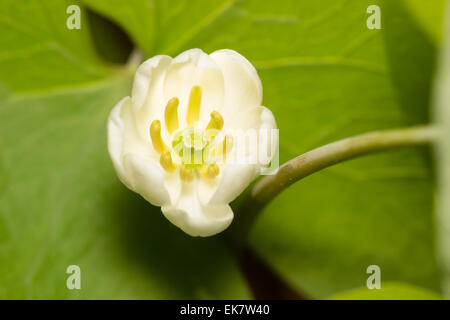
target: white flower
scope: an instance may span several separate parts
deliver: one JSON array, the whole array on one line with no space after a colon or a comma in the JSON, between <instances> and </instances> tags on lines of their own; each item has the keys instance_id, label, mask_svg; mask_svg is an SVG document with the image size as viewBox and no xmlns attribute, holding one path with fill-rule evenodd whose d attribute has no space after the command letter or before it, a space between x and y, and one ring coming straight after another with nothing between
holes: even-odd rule
<instances>
[{"instance_id":1,"label":"white flower","mask_svg":"<svg viewBox=\"0 0 450 320\"><path fill-rule=\"evenodd\" d=\"M138 193L155 206L161 206L163 214L174 224L191 236L209 236L221 232L229 226L233 218L233 212L229 205L260 173L262 164L234 160L226 158L233 146L231 136L223 134L228 130L239 129L267 130L276 128L274 117L268 109L262 106L262 85L255 69L243 56L231 50L220 50L208 55L199 49L191 49L174 58L162 55L147 60L137 69L133 85L131 97L125 97L115 106L110 115L108 126L108 149L119 178L130 189ZM264 144L263 148L267 149L266 143L259 140L255 143ZM200 157L198 162L187 160Z\"/></svg>"}]
</instances>

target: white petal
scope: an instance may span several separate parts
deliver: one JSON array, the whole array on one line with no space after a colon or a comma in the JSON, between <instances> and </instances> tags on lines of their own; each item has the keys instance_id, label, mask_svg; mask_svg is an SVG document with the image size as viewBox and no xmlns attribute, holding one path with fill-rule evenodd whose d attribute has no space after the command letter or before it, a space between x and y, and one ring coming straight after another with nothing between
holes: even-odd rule
<instances>
[{"instance_id":1,"label":"white petal","mask_svg":"<svg viewBox=\"0 0 450 320\"><path fill-rule=\"evenodd\" d=\"M259 131L266 131L268 139L258 142L260 151L261 149L269 156L267 157L273 158L274 154L275 154L279 144L278 138L279 139L278 133L274 136L272 131L277 129L277 126L275 118L272 112L267 108L263 106L259 108L262 110L260 118L261 118L261 123L262 121ZM262 136L260 134L260 139ZM272 140L275 139L275 141Z\"/></svg>"},{"instance_id":2,"label":"white petal","mask_svg":"<svg viewBox=\"0 0 450 320\"><path fill-rule=\"evenodd\" d=\"M166 205L170 203L170 196L164 185L164 171L158 163L156 163L151 159L141 157L135 154L126 154L123 158L123 165L127 175L130 179L132 184L132 190L139 194L150 203L156 206Z\"/></svg>"},{"instance_id":3,"label":"white petal","mask_svg":"<svg viewBox=\"0 0 450 320\"><path fill-rule=\"evenodd\" d=\"M164 183L164 185L170 196L170 203L176 203L178 200L180 196L182 187L182 182L179 175L180 175L179 170L178 168L175 172L171 173L169 173L165 172Z\"/></svg>"},{"instance_id":4,"label":"white petal","mask_svg":"<svg viewBox=\"0 0 450 320\"><path fill-rule=\"evenodd\" d=\"M243 159L229 159L232 161L236 161L235 164L226 165L221 169L222 171L215 181L200 181L199 186L199 192L202 203L213 205L228 203L232 201L244 191L252 181L259 176L261 164L252 162L247 164L238 162ZM258 131L264 130L267 131L267 137L271 136L271 129L277 129L276 122L272 112L264 106L249 109L247 113L241 116L242 120L248 124L246 129L252 128ZM254 160L261 161L259 152L265 152L271 158L272 158L278 145L278 140L272 142L271 138L263 141L258 139L258 147L253 150L258 154L254 154ZM250 155L246 155L250 158ZM260 150L262 147L263 151Z\"/></svg>"},{"instance_id":5,"label":"white petal","mask_svg":"<svg viewBox=\"0 0 450 320\"><path fill-rule=\"evenodd\" d=\"M261 128L270 129L277 129L276 121L274 116L272 112L267 108L263 106L260 107L261 111L261 115L260 117L262 121L262 123Z\"/></svg>"},{"instance_id":6,"label":"white petal","mask_svg":"<svg viewBox=\"0 0 450 320\"><path fill-rule=\"evenodd\" d=\"M234 165L229 165L224 168L224 171L219 183L215 192L207 203L210 205L216 205L220 204L229 203L232 201L245 190L252 181L258 177L259 173L259 164L232 164Z\"/></svg>"},{"instance_id":7,"label":"white petal","mask_svg":"<svg viewBox=\"0 0 450 320\"><path fill-rule=\"evenodd\" d=\"M121 117L121 113L122 107L124 103L129 103L129 97L126 97L119 101L116 105L112 110L109 117L108 124L108 150L117 174L122 183L124 183L130 190L131 186L131 181L127 176L121 160L122 156L124 133L124 126L125 126Z\"/></svg>"},{"instance_id":8,"label":"white petal","mask_svg":"<svg viewBox=\"0 0 450 320\"><path fill-rule=\"evenodd\" d=\"M210 55L222 71L224 76L225 96L225 106L223 113L225 123L236 115L241 113L247 108L257 107L261 105L262 101L262 85L256 70L248 60L235 51L226 49L227 50L218 50Z\"/></svg>"},{"instance_id":9,"label":"white petal","mask_svg":"<svg viewBox=\"0 0 450 320\"><path fill-rule=\"evenodd\" d=\"M199 49L191 49L173 59L167 56L158 56L148 60L139 67L136 73L131 96L121 100L111 112L108 125L108 148L115 168L120 179L127 187L141 195L153 205L161 206L163 214L174 224L192 236L210 236L225 230L233 220L233 213L228 203L232 201L259 175L260 167L259 163L247 164L238 163L221 165L219 176L213 180L195 179L191 184L180 181L178 169L175 173L166 173L159 163L159 155L152 147L149 135L149 126L153 120L164 120L164 110L168 100L177 96L180 101L179 113L180 127L185 127L188 98L191 88L195 85L200 85L202 89L202 100L199 125L203 127L209 120L211 110L219 110L225 121L224 129L241 129L270 130L277 127L272 113L262 105L262 89L261 82L254 67L242 56L231 50L220 50L209 56ZM257 140L258 146L267 148L271 144L267 141ZM162 133L166 143L170 144L165 126L162 126ZM254 154L249 151L248 156Z\"/></svg>"},{"instance_id":10,"label":"white petal","mask_svg":"<svg viewBox=\"0 0 450 320\"><path fill-rule=\"evenodd\" d=\"M148 201L154 205L160 206L170 203L170 199L168 188L169 186L177 198L176 189L169 184L166 184L165 173L158 163L158 156L151 146L149 142L143 140L136 130L135 120L130 97L126 97L119 102L113 109L110 115L108 125L108 149L119 178L128 188L140 194Z\"/></svg>"},{"instance_id":11,"label":"white petal","mask_svg":"<svg viewBox=\"0 0 450 320\"><path fill-rule=\"evenodd\" d=\"M134 79L132 90L132 101L136 111L142 107L145 101L154 82L156 82L157 78L161 77L172 59L171 57L163 55L158 55L147 60L140 65L137 70Z\"/></svg>"},{"instance_id":12,"label":"white petal","mask_svg":"<svg viewBox=\"0 0 450 320\"><path fill-rule=\"evenodd\" d=\"M152 121L156 119L162 120L165 107L167 103L163 96L163 81L167 68L172 60L169 56L160 55L149 59L140 65L136 72L133 84L132 95L133 108L139 133L144 138L148 138L148 129Z\"/></svg>"},{"instance_id":13,"label":"white petal","mask_svg":"<svg viewBox=\"0 0 450 320\"><path fill-rule=\"evenodd\" d=\"M165 206L162 207L162 211L168 220L188 234L192 236L200 236L205 237L214 235L226 229L230 224L233 218L233 212L228 204L216 205L208 206L201 203L198 197L196 183L196 181L188 184L184 183L180 198L176 204Z\"/></svg>"},{"instance_id":14,"label":"white petal","mask_svg":"<svg viewBox=\"0 0 450 320\"><path fill-rule=\"evenodd\" d=\"M125 185L129 186L131 185L130 180L123 168L123 155L129 153L134 153L146 157L151 157L155 158L157 156L156 152L152 149L149 139L143 140L136 129L136 123L133 111L130 97L126 97L118 102L111 112L108 121L108 149L115 168L121 181L123 181Z\"/></svg>"},{"instance_id":15,"label":"white petal","mask_svg":"<svg viewBox=\"0 0 450 320\"><path fill-rule=\"evenodd\" d=\"M224 123L224 130L230 130L228 129L237 130L242 130L253 129L257 130L261 125L261 113L262 111L260 106L256 106L249 108L244 108L240 111L235 113L223 112L229 117Z\"/></svg>"},{"instance_id":16,"label":"white petal","mask_svg":"<svg viewBox=\"0 0 450 320\"><path fill-rule=\"evenodd\" d=\"M201 203L205 205L209 205L211 199L216 192L219 185L219 183L222 179L223 175L223 168L221 168L218 176L214 179L199 179L198 183L197 185L199 198Z\"/></svg>"},{"instance_id":17,"label":"white petal","mask_svg":"<svg viewBox=\"0 0 450 320\"><path fill-rule=\"evenodd\" d=\"M202 98L200 112L200 123L203 125L209 121L211 111L222 108L223 103L223 90L224 82L222 72L213 60L205 53L199 49L192 49L182 53L172 60L165 76L164 87L164 96L166 100L176 96L180 101L180 118L181 125L185 125L186 112L188 99L191 88L195 85L201 86L202 90Z\"/></svg>"}]
</instances>

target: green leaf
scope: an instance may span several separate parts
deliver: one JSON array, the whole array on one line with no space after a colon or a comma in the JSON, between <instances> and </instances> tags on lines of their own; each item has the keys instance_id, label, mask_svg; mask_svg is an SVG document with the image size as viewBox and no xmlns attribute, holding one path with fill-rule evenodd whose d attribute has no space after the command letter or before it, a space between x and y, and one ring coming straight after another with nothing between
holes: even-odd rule
<instances>
[{"instance_id":1,"label":"green leaf","mask_svg":"<svg viewBox=\"0 0 450 320\"><path fill-rule=\"evenodd\" d=\"M107 69L92 50L89 25L84 24L81 30L68 31L65 27L65 8L71 1L30 1L26 4L9 0L2 3L0 55L0 138L0 177L0 267L0 297L55 298L247 298L248 291L232 255L220 236L209 239L191 239L164 220L159 210L130 192L118 182L107 155L105 129L108 112L119 98L129 94L130 77L123 70ZM175 55L186 49L197 47L209 52L226 47L240 52L256 66L263 81L265 105L274 111L280 130L280 158L282 162L322 144L362 132L427 122L430 80L438 38L424 16L435 16L440 4L426 6L428 14L422 15L417 3L399 0L382 1L366 0L285 0L271 1L249 0L187 0L119 1L83 0L82 4L120 24L147 56L162 54ZM434 253L434 233L432 219L431 165L426 150L403 150L344 163L308 178L293 186L267 207L251 234L250 246L294 288L312 297L322 298L365 284L367 265L378 264L386 280L407 282L434 290L439 288L439 274ZM68 291L65 287L65 268L71 264L79 264L84 275L81 291ZM382 7L383 30L369 30L366 26L366 7L377 3Z\"/></svg>"},{"instance_id":2,"label":"green leaf","mask_svg":"<svg viewBox=\"0 0 450 320\"><path fill-rule=\"evenodd\" d=\"M151 55L155 42L155 38L157 34L157 18L155 1L151 0L129 0L125 1L121 0L82 0L83 3L87 5L93 10L115 21L127 31L135 42L147 55Z\"/></svg>"},{"instance_id":3,"label":"green leaf","mask_svg":"<svg viewBox=\"0 0 450 320\"><path fill-rule=\"evenodd\" d=\"M0 2L0 24L1 28L0 47L0 82L11 90L19 92L20 91L41 90L51 88L59 88L71 85L79 84L100 79L109 73L98 59L91 44L89 31L84 13L81 14L81 30L67 30L66 25L66 19L70 16L66 13L66 9L69 5L80 4L76 1L68 1L64 0L52 1L29 0L26 4L12 0L5 0Z\"/></svg>"},{"instance_id":4,"label":"green leaf","mask_svg":"<svg viewBox=\"0 0 450 320\"><path fill-rule=\"evenodd\" d=\"M448 297L450 296L450 146L449 142L450 136L450 36L450 24L447 20L444 36L444 43L441 50L438 73L436 78L435 85L434 107L433 111L434 119L441 131L441 135L436 146L436 151L437 169L439 173L437 176L437 209L436 218L437 228L438 255L442 270L442 286L444 294ZM446 18L450 19L450 2L447 1L448 5Z\"/></svg>"},{"instance_id":5,"label":"green leaf","mask_svg":"<svg viewBox=\"0 0 450 320\"><path fill-rule=\"evenodd\" d=\"M435 259L433 224L430 162L424 150L404 150L361 159L338 165L299 182L270 204L252 232L251 244L289 283L310 296L322 298L365 283L367 266L375 264L380 266L386 280L409 282L435 290L439 290L439 277ZM384 19L382 31L365 29L365 8L374 1L347 1L344 7L336 8L312 28L308 28L308 39L314 39L313 48L308 40L296 43L297 57L281 58L259 63L259 70L264 80L265 104L274 109L280 128L281 162L331 141L363 132L427 122L430 80L432 71L434 47L417 26L398 1L380 3ZM402 41L397 41L399 33Z\"/></svg>"},{"instance_id":6,"label":"green leaf","mask_svg":"<svg viewBox=\"0 0 450 320\"><path fill-rule=\"evenodd\" d=\"M365 288L358 289L338 294L331 299L335 300L441 300L444 298L437 293L417 287L402 283L384 283L380 289L372 289L372 290Z\"/></svg>"},{"instance_id":7,"label":"green leaf","mask_svg":"<svg viewBox=\"0 0 450 320\"><path fill-rule=\"evenodd\" d=\"M403 2L412 15L416 18L417 22L430 37L430 38L436 42L439 42L441 39L442 29L442 23L444 16L447 0L435 0L431 1L413 0L403 0Z\"/></svg>"}]
</instances>

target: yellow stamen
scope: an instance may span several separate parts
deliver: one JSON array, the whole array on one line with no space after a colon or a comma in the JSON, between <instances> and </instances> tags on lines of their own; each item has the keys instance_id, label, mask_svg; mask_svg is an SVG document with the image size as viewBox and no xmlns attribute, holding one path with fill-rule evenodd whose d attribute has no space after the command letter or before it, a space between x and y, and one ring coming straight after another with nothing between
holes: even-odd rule
<instances>
[{"instance_id":1,"label":"yellow stamen","mask_svg":"<svg viewBox=\"0 0 450 320\"><path fill-rule=\"evenodd\" d=\"M177 130L179 126L178 117L178 112L179 100L177 97L173 97L175 98L170 99L167 104L165 110L165 122L167 129L170 134L176 130Z\"/></svg>"},{"instance_id":2,"label":"yellow stamen","mask_svg":"<svg viewBox=\"0 0 450 320\"><path fill-rule=\"evenodd\" d=\"M154 149L160 154L161 154L165 151L169 149L168 148L165 144L162 139L161 132L161 125L159 120L155 120L151 123L150 130L150 135Z\"/></svg>"},{"instance_id":3,"label":"yellow stamen","mask_svg":"<svg viewBox=\"0 0 450 320\"><path fill-rule=\"evenodd\" d=\"M221 156L225 155L231 151L233 144L233 136L227 134L221 143L217 145L212 148L211 153L215 156Z\"/></svg>"},{"instance_id":4,"label":"yellow stamen","mask_svg":"<svg viewBox=\"0 0 450 320\"><path fill-rule=\"evenodd\" d=\"M223 127L224 122L223 118L218 111L214 111L210 114L211 118L209 123L207 126L206 130L214 129L217 130L221 130Z\"/></svg>"},{"instance_id":5,"label":"yellow stamen","mask_svg":"<svg viewBox=\"0 0 450 320\"><path fill-rule=\"evenodd\" d=\"M206 135L209 140L212 140L219 132L223 127L224 122L223 118L218 111L214 111L210 114L211 118L206 128Z\"/></svg>"},{"instance_id":6,"label":"yellow stamen","mask_svg":"<svg viewBox=\"0 0 450 320\"><path fill-rule=\"evenodd\" d=\"M199 121L202 91L200 86L197 85L192 87L189 98L187 113L187 123L189 126L193 126L198 119Z\"/></svg>"},{"instance_id":7,"label":"yellow stamen","mask_svg":"<svg viewBox=\"0 0 450 320\"><path fill-rule=\"evenodd\" d=\"M168 172L171 173L175 171L176 170L176 166L174 164L172 160L171 153L168 151L167 151L163 153L162 154L160 158L160 163L163 168Z\"/></svg>"},{"instance_id":8,"label":"yellow stamen","mask_svg":"<svg viewBox=\"0 0 450 320\"><path fill-rule=\"evenodd\" d=\"M200 169L200 172L203 178L208 179L214 179L218 175L220 170L217 164L212 164L205 166Z\"/></svg>"},{"instance_id":9,"label":"yellow stamen","mask_svg":"<svg viewBox=\"0 0 450 320\"><path fill-rule=\"evenodd\" d=\"M180 169L180 178L185 182L190 182L194 180L195 174L193 169L185 165L182 165Z\"/></svg>"}]
</instances>

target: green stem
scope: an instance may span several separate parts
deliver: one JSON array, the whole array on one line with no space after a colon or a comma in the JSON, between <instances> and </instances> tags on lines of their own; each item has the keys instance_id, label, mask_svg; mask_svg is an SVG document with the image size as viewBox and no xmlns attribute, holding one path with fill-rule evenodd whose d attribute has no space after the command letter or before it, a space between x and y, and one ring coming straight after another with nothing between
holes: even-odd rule
<instances>
[{"instance_id":1,"label":"green stem","mask_svg":"<svg viewBox=\"0 0 450 320\"><path fill-rule=\"evenodd\" d=\"M239 220L230 229L234 242L243 243L253 222L258 214L265 206L268 203L284 190L294 183L316 172L335 164L361 156L382 151L404 147L425 145L431 143L437 137L437 130L431 126L421 126L408 128L373 132L345 139L328 144L308 152L288 161L280 167L276 174L265 177L258 182L252 190L240 210Z\"/></svg>"}]
</instances>

